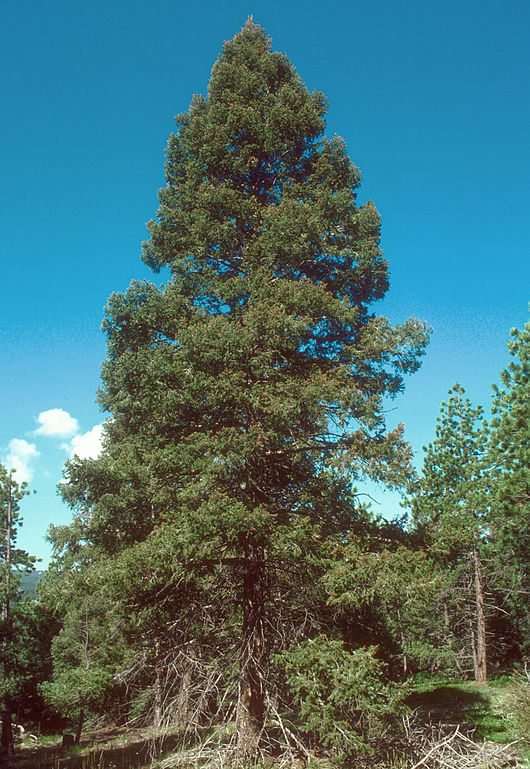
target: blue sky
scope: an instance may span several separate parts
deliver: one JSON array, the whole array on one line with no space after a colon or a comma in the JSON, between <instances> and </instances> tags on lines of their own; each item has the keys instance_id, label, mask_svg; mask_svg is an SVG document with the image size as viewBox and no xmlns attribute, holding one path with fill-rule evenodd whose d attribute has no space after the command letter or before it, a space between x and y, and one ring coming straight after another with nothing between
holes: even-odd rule
<instances>
[{"instance_id":1,"label":"blue sky","mask_svg":"<svg viewBox=\"0 0 530 769\"><path fill-rule=\"evenodd\" d=\"M174 0L92 0L91 4L60 0L0 0L1 131L0 157L2 236L2 291L0 305L0 461L16 465L37 493L26 499L19 543L46 563L50 551L43 538L50 522L65 523L71 518L54 491L70 451L93 452L102 418L94 399L106 346L100 328L106 298L138 277L160 281L139 262L140 245L157 207L156 192L163 183L164 150L176 113L186 110L194 93L204 93L220 46L240 29L249 14L267 29L275 49L287 53L309 88L322 90L329 99L328 133L344 136L351 158L364 172L360 200L373 199L383 218L383 247L391 268L391 290L378 309L395 323L412 314L432 325L434 335L420 372L408 380L405 393L391 405L390 424L402 421L419 460L422 446L432 438L441 401L455 380L463 384L470 398L489 408L490 386L509 360L505 344L512 326L521 327L528 318L530 172L528 130L530 124L528 32L530 5L526 0L437 2L433 0L315 3L304 1L178 3ZM378 510L390 514L398 509L396 499L377 491Z\"/></svg>"}]
</instances>

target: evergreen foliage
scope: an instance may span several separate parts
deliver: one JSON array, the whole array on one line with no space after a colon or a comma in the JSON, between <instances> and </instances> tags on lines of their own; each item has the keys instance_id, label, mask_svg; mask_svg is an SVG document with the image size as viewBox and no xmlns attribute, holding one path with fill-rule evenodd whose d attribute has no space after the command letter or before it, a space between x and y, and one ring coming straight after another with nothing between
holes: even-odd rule
<instances>
[{"instance_id":1,"label":"evergreen foliage","mask_svg":"<svg viewBox=\"0 0 530 769\"><path fill-rule=\"evenodd\" d=\"M424 533L435 552L450 559L455 559L471 550L477 536L483 536L486 511L484 501L477 492L483 473L487 435L482 406L473 407L461 385L455 384L448 393L449 397L442 405L437 423L435 440L426 447L421 477L416 485L415 494L410 500L412 517L416 528Z\"/></svg>"},{"instance_id":2,"label":"evergreen foliage","mask_svg":"<svg viewBox=\"0 0 530 769\"><path fill-rule=\"evenodd\" d=\"M76 732L76 744L79 742L86 713L101 714L107 711L112 712L109 701L108 695L112 687L112 677L115 669L112 663L116 658L116 638L114 633L109 634L110 626L109 620L101 622L100 617L105 610L100 604L97 593L85 589L78 593L72 592L68 602L68 609L63 608L62 614L67 618L51 642L51 651L54 664L53 681L45 682L41 685L40 690L45 702L72 724Z\"/></svg>"},{"instance_id":3,"label":"evergreen foliage","mask_svg":"<svg viewBox=\"0 0 530 769\"><path fill-rule=\"evenodd\" d=\"M35 558L16 546L18 529L22 524L20 502L28 492L26 483L19 484L4 466L0 464L0 647L0 697L2 716L1 739L1 753L11 754L13 749L13 739L11 723L11 715L15 699L19 695L24 675L22 661L24 650L21 644L22 639L18 629L17 604L21 601L20 575L33 569Z\"/></svg>"},{"instance_id":4,"label":"evergreen foliage","mask_svg":"<svg viewBox=\"0 0 530 769\"><path fill-rule=\"evenodd\" d=\"M427 340L426 328L415 319L394 327L369 309L388 289L387 264L380 251L380 219L373 203L356 204L360 173L347 156L343 140L323 137L326 103L321 93L309 93L286 57L273 51L263 30L249 21L223 51L214 67L206 97L195 97L188 112L179 116L167 149L166 182L142 257L156 272L167 267L172 277L164 287L134 281L126 292L110 297L104 326L109 346L98 400L108 413L103 453L99 459L68 462L62 494L77 512L72 526L52 531L56 555L53 583L59 591L78 571L89 588L121 605L127 580L135 619L123 612L124 631L137 662L128 669L153 669L152 694L155 720L164 701L183 713L183 684L198 680L214 682L209 710L236 719L239 751L252 754L260 743L269 705L283 687L277 665L270 666L271 654L318 633L324 597L319 583L335 544L369 520L357 501L355 485L367 477L397 488L410 474L410 452L401 430L386 431L382 399L400 393L404 375L416 371ZM65 607L64 627L74 627L77 604ZM172 671L169 695L162 697L168 671Z\"/></svg>"},{"instance_id":5,"label":"evergreen foliage","mask_svg":"<svg viewBox=\"0 0 530 769\"><path fill-rule=\"evenodd\" d=\"M299 700L304 729L316 733L322 744L334 748L339 766L350 765L349 761L358 753L367 751L401 709L405 691L398 685L385 682L384 667L374 647L364 647L349 652L340 641L333 641L324 636L318 636L283 653L282 661L286 668L288 682L295 697Z\"/></svg>"},{"instance_id":6,"label":"evergreen foliage","mask_svg":"<svg viewBox=\"0 0 530 769\"><path fill-rule=\"evenodd\" d=\"M529 560L530 548L530 328L530 321L522 330L512 329L508 348L513 359L501 374L502 389L494 385L490 439L488 449L489 463L491 468L490 523L493 546L490 556L495 564L498 602L511 621L511 636L504 653L527 655L530 641L530 610L528 586L530 582ZM503 627L504 635L508 635L507 628Z\"/></svg>"},{"instance_id":7,"label":"evergreen foliage","mask_svg":"<svg viewBox=\"0 0 530 769\"><path fill-rule=\"evenodd\" d=\"M450 390L447 402L442 403L441 412L437 422L435 439L425 450L422 473L409 500L414 527L424 538L429 550L449 577L450 589L445 596L442 616L446 628L439 627L439 633L443 633L453 650L455 665L465 646L469 649L468 660L472 661L476 680L484 682L487 674L485 613L481 550L488 534L486 484L486 461L487 427L483 420L482 407L473 407L461 385L455 384Z\"/></svg>"},{"instance_id":8,"label":"evergreen foliage","mask_svg":"<svg viewBox=\"0 0 530 769\"><path fill-rule=\"evenodd\" d=\"M444 651L432 630L438 625L439 597L445 590L447 579L434 558L428 554L418 541L394 523L368 528L362 535L351 534L323 578L328 594L328 604L338 611L343 623L347 620L355 637L359 637L358 623L368 628L369 640L384 650L385 660L396 677L399 673L406 679L411 670L428 669L442 662Z\"/></svg>"},{"instance_id":9,"label":"evergreen foliage","mask_svg":"<svg viewBox=\"0 0 530 769\"><path fill-rule=\"evenodd\" d=\"M26 483L19 484L8 470L0 464L0 577L1 581L0 590L0 604L2 608L2 616L5 617L8 600L16 600L19 596L20 577L24 574L33 571L35 559L24 550L17 547L18 528L24 523L21 514L20 503L25 496L30 493ZM9 564L9 581L7 580ZM10 593L6 592L9 587Z\"/></svg>"},{"instance_id":10,"label":"evergreen foliage","mask_svg":"<svg viewBox=\"0 0 530 769\"><path fill-rule=\"evenodd\" d=\"M340 138L324 136L326 103L322 93L309 93L286 56L274 52L263 30L250 21L223 49L213 68L206 96L196 96L168 141L165 186L141 256L147 265L169 277L164 285L134 280L127 291L110 296L103 326L109 344L98 398L106 418L103 451L97 459L69 460L60 493L75 513L70 525L50 527L54 558L35 600L22 600L19 576L33 568L34 559L15 545L24 488L0 465L0 559L2 748L12 750L11 713L57 712L75 728L78 742L87 718L178 729L184 745L214 733L225 751L222 764L253 765L262 751L277 752L279 744L324 751L341 766L353 765L396 729L409 672L447 670L485 681L488 663L505 664L524 658L528 636L529 389L528 368L530 326L512 331L511 360L494 395L490 429L458 383L450 389L417 479L401 426L390 432L385 425L385 401L402 391L404 376L417 370L428 338L424 325L413 319L395 327L371 309L389 288L388 267L380 248L380 218L373 203L357 204L360 176ZM382 521L359 500L366 479L409 491L410 520ZM528 686L520 686L513 701L522 731L527 720Z\"/></svg>"}]
</instances>

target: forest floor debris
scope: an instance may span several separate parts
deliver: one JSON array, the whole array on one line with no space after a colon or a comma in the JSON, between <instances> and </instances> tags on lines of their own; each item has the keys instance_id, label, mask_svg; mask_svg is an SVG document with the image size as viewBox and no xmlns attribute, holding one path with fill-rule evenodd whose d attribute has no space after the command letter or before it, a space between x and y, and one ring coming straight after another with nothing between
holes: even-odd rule
<instances>
[{"instance_id":1,"label":"forest floor debris","mask_svg":"<svg viewBox=\"0 0 530 769\"><path fill-rule=\"evenodd\" d=\"M524 741L516 739L509 707L513 693L513 680L492 682L484 687L471 682L432 678L416 682L408 703L411 711L403 720L403 732L389 742L375 744L372 754L357 757L347 766L356 769L530 769L530 753ZM85 733L80 745L68 750L61 747L61 735L40 737L38 742L28 739L17 745L14 757L0 761L0 769L149 769L224 769L234 765L235 747L233 730L220 729L195 734L194 739L186 739L181 729L169 729L156 732L150 729L110 726ZM271 723L268 748L259 765L259 769L329 769L337 767L326 756L289 731L292 739L281 739L277 724Z\"/></svg>"}]
</instances>

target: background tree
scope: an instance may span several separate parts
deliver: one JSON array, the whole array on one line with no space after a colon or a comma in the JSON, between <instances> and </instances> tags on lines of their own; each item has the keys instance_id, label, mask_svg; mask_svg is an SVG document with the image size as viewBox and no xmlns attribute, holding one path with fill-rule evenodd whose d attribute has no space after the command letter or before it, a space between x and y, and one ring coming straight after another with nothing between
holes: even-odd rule
<instances>
[{"instance_id":1,"label":"background tree","mask_svg":"<svg viewBox=\"0 0 530 769\"><path fill-rule=\"evenodd\" d=\"M51 648L52 640L60 628L53 613L44 605L39 596L30 597L25 593L23 598L14 602L12 614L13 636L15 640L11 660L12 676L16 682L11 701L13 718L20 724L47 722L49 715L46 710L40 687L42 683L52 676L52 665Z\"/></svg>"},{"instance_id":2,"label":"background tree","mask_svg":"<svg viewBox=\"0 0 530 769\"><path fill-rule=\"evenodd\" d=\"M54 677L44 688L47 701L71 720L78 722L83 700L83 716L92 722L104 714L115 722L178 726L193 730L203 725L218 691L218 658L222 656L225 675L234 665L238 647L232 629L234 619L228 611L212 610L212 594L222 606L227 589L223 584L221 570L191 569L182 559L178 531L160 526L147 538L110 555L90 544L78 549L71 547L74 525L70 527L53 527L50 536L56 554L41 591L46 605L54 608L62 624L60 636L53 643ZM77 677L87 679L82 689L71 691L70 683ZM223 696L237 697L237 690Z\"/></svg>"},{"instance_id":3,"label":"background tree","mask_svg":"<svg viewBox=\"0 0 530 769\"><path fill-rule=\"evenodd\" d=\"M492 547L489 556L495 565L497 600L504 617L510 617L509 640L505 639L504 656L518 657L527 655L530 632L529 592L530 512L530 322L522 330L512 329L508 348L513 359L501 374L502 388L494 387L491 428L488 450L489 464L491 468L490 523Z\"/></svg>"},{"instance_id":4,"label":"background tree","mask_svg":"<svg viewBox=\"0 0 530 769\"><path fill-rule=\"evenodd\" d=\"M343 616L336 619L350 625L353 638L359 635L358 625L367 629L366 643L377 644L395 677L400 672L405 679L411 671L441 665L445 651L442 640L436 631L440 609L440 596L445 593L447 577L436 561L404 527L405 520L391 523L374 521L373 525L360 534L351 533L342 545L340 554L330 566L323 578L328 597L326 602Z\"/></svg>"},{"instance_id":5,"label":"background tree","mask_svg":"<svg viewBox=\"0 0 530 769\"><path fill-rule=\"evenodd\" d=\"M113 675L112 652L116 643L116 635L107 636L109 625L108 618L102 622L98 620L103 608L93 596L85 593L73 600L74 605L69 609L62 627L52 641L52 656L54 668L53 681L43 683L41 689L45 702L74 725L75 733L75 744L79 744L86 715L105 712L108 702L108 694L111 688Z\"/></svg>"},{"instance_id":6,"label":"background tree","mask_svg":"<svg viewBox=\"0 0 530 769\"><path fill-rule=\"evenodd\" d=\"M459 633L468 637L476 682L485 682L487 675L486 640L486 619L481 548L487 532L487 502L484 483L487 434L481 406L474 408L459 384L455 384L449 392L448 402L442 403L440 416L437 420L435 440L426 447L421 477L415 488L414 496L409 499L414 527L426 540L430 552L443 567L451 571L452 581L452 595L448 595L444 612L446 625L453 628L453 639ZM450 605L456 603L453 613Z\"/></svg>"},{"instance_id":7,"label":"background tree","mask_svg":"<svg viewBox=\"0 0 530 769\"><path fill-rule=\"evenodd\" d=\"M68 464L63 494L78 513L67 548L82 560L88 552L117 560L129 549L161 538L172 545L174 562L204 584L212 583L209 611L230 622L230 643L236 640L237 668L216 657L224 694L233 690L232 670L237 672L236 716L239 751L252 754L259 744L273 687L270 654L286 647L286 627L303 627L307 636L314 632L296 585L312 585L325 567L326 543L342 536L362 519L352 485L367 476L394 486L406 480L411 457L400 430L386 432L382 402L402 390L404 374L415 371L427 340L424 326L413 319L396 328L368 310L388 289L387 265L379 248L380 219L372 202L358 207L355 197L361 174L347 156L342 139L324 139L325 97L309 93L285 56L273 52L263 30L250 22L224 49L213 69L207 97L195 97L188 112L179 116L167 149L166 182L142 257L155 271L168 267L172 277L164 287L134 282L126 293L111 296L104 325L109 341L99 401L112 418L106 422L104 455L97 461L73 461ZM172 598L188 586L178 579L173 586Z\"/></svg>"},{"instance_id":8,"label":"background tree","mask_svg":"<svg viewBox=\"0 0 530 769\"><path fill-rule=\"evenodd\" d=\"M11 721L12 700L18 689L17 670L15 663L17 642L17 636L13 619L13 606L22 597L19 590L20 572L33 570L35 559L16 546L18 527L22 525L20 510L20 502L28 492L25 483L18 484L12 474L4 466L0 464L0 577L1 581L0 592L0 636L1 640L0 663L2 678L0 685L0 697L2 704L2 722L1 749L3 753L11 754L13 747L13 739Z\"/></svg>"}]
</instances>

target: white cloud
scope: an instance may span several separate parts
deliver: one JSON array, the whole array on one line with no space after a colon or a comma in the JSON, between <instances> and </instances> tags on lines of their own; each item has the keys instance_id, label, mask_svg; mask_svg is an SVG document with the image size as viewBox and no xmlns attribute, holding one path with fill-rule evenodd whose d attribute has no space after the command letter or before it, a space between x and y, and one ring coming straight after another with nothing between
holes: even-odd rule
<instances>
[{"instance_id":1,"label":"white cloud","mask_svg":"<svg viewBox=\"0 0 530 769\"><path fill-rule=\"evenodd\" d=\"M8 446L9 451L5 459L5 464L8 470L13 469L15 472L15 478L19 483L28 482L33 478L33 469L31 466L32 461L37 458L40 454L35 445L23 439L15 439L11 440Z\"/></svg>"},{"instance_id":2,"label":"white cloud","mask_svg":"<svg viewBox=\"0 0 530 769\"><path fill-rule=\"evenodd\" d=\"M66 411L60 408L54 408L42 412L38 415L37 420L39 426L35 433L37 435L41 435L62 438L66 438L75 435L79 430L79 425L78 420L73 417Z\"/></svg>"},{"instance_id":3,"label":"white cloud","mask_svg":"<svg viewBox=\"0 0 530 769\"><path fill-rule=\"evenodd\" d=\"M102 448L102 423L94 426L91 430L83 434L75 435L72 439L70 446L71 450L71 456L77 455L81 459L97 458L101 452Z\"/></svg>"}]
</instances>

